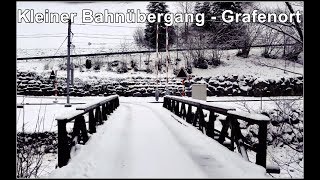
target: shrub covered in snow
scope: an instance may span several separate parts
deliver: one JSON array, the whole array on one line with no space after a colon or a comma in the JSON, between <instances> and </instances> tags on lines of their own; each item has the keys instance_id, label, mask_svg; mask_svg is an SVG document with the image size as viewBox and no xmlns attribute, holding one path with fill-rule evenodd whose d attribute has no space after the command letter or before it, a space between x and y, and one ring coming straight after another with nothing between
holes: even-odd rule
<instances>
[{"instance_id":1,"label":"shrub covered in snow","mask_svg":"<svg viewBox=\"0 0 320 180\"><path fill-rule=\"evenodd\" d=\"M87 69L90 69L92 67L92 63L91 60L87 59L85 65Z\"/></svg>"}]
</instances>

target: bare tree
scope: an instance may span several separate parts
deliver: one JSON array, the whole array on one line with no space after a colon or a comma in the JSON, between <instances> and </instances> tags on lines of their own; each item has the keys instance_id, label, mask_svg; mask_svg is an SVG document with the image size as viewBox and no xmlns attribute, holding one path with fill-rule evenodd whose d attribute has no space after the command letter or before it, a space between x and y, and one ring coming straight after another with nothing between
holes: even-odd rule
<instances>
[{"instance_id":1,"label":"bare tree","mask_svg":"<svg viewBox=\"0 0 320 180\"><path fill-rule=\"evenodd\" d=\"M295 16L293 18L293 22L288 21L284 23L280 22L272 22L258 23L266 27L278 32L284 36L285 36L285 42L289 44L296 44L293 46L288 46L283 49L285 49L284 58L286 59L293 60L297 60L298 56L303 50L303 18L301 18L301 22L298 22ZM273 13L279 13L277 12L285 13L288 15L290 13L294 13L294 10L292 4L293 3L285 2L287 9L277 9L273 10ZM302 3L295 3L294 5L302 6ZM258 10L263 13L266 13L265 10ZM300 11L302 15L303 15L303 11L301 9ZM272 11L268 10L270 14Z\"/></svg>"},{"instance_id":2,"label":"bare tree","mask_svg":"<svg viewBox=\"0 0 320 180\"><path fill-rule=\"evenodd\" d=\"M146 44L144 37L144 30L141 28L137 28L134 32L133 37L135 42L138 47L144 47Z\"/></svg>"}]
</instances>

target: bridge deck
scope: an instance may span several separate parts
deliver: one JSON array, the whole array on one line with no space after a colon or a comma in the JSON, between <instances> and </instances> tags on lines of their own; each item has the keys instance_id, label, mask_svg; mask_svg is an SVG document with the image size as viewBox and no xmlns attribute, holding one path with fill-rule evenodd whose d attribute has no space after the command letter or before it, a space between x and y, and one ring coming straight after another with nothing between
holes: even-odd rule
<instances>
[{"instance_id":1,"label":"bridge deck","mask_svg":"<svg viewBox=\"0 0 320 180\"><path fill-rule=\"evenodd\" d=\"M232 152L217 142L204 135L195 128L174 115L166 109L159 103L133 102L120 102L120 106L109 118L103 125L98 127L97 132L91 138L86 145L82 146L75 152L67 166L55 170L51 175L53 177L63 177L67 178L71 177L82 178L227 178L266 178L265 169L252 163L246 161L238 154Z\"/></svg>"}]
</instances>

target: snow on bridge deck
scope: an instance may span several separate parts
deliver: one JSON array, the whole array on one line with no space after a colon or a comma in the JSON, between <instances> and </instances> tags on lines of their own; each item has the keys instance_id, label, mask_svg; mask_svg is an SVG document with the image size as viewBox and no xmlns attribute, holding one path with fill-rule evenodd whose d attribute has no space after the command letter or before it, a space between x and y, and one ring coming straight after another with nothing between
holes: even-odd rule
<instances>
[{"instance_id":1,"label":"snow on bridge deck","mask_svg":"<svg viewBox=\"0 0 320 180\"><path fill-rule=\"evenodd\" d=\"M103 125L97 127L97 131L84 146L80 146L72 155L68 165L58 169L54 170L50 177L77 178L266 178L267 176L263 167L254 164L246 161L238 154L230 151L219 143L204 135L192 126L170 112L159 103L152 103L128 101L124 102L120 100L120 105L117 110L113 113Z\"/></svg>"}]
</instances>

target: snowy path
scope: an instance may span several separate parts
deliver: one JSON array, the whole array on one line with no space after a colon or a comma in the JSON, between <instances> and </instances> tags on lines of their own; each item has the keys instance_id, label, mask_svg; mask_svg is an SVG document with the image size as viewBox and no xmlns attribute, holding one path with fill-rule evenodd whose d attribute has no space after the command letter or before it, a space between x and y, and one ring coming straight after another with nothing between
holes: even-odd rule
<instances>
[{"instance_id":1,"label":"snowy path","mask_svg":"<svg viewBox=\"0 0 320 180\"><path fill-rule=\"evenodd\" d=\"M53 172L50 177L103 178L221 178L225 177L236 178L243 177L266 178L265 169L254 164L245 161L237 154L230 151L218 143L207 137L194 128L165 109L161 107L162 104L139 102L121 102L119 107L102 126L98 127L97 132L91 138L86 145L82 146L76 151L68 165Z\"/></svg>"}]
</instances>

